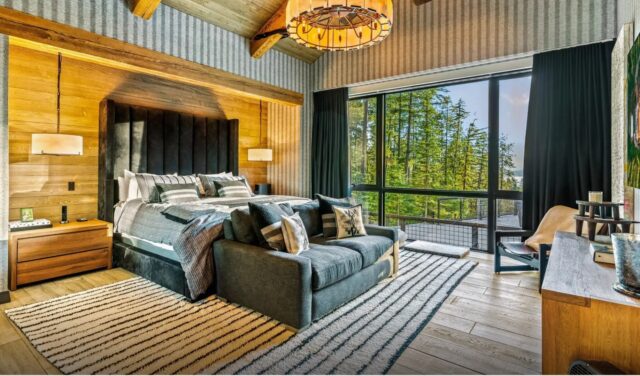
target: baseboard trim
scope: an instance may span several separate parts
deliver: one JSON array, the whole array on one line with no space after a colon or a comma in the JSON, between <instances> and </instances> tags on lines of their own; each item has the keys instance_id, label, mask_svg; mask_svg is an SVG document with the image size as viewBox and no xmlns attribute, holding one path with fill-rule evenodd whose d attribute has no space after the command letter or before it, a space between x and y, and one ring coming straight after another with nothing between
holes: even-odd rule
<instances>
[{"instance_id":1,"label":"baseboard trim","mask_svg":"<svg viewBox=\"0 0 640 376\"><path fill-rule=\"evenodd\" d=\"M11 300L9 291L0 291L0 304L2 304L10 302Z\"/></svg>"}]
</instances>

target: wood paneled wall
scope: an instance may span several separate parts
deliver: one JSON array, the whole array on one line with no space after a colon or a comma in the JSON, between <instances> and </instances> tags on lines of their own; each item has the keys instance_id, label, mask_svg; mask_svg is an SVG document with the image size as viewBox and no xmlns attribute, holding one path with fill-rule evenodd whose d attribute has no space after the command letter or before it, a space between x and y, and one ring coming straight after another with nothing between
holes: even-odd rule
<instances>
[{"instance_id":1,"label":"wood paneled wall","mask_svg":"<svg viewBox=\"0 0 640 376\"><path fill-rule=\"evenodd\" d=\"M303 182L301 176L301 169L303 165L301 159L301 131L300 126L301 108L298 106L289 106L281 104L269 103L268 110L268 145L273 151L273 161L268 164L268 179L272 186L272 190L274 194L301 196L305 195Z\"/></svg>"},{"instance_id":2,"label":"wood paneled wall","mask_svg":"<svg viewBox=\"0 0 640 376\"><path fill-rule=\"evenodd\" d=\"M10 172L9 187L11 220L19 219L19 208L34 207L34 216L59 221L61 205L68 205L70 219L81 217L96 218L98 205L98 125L99 103L106 97L120 102L230 119L239 119L240 127L240 173L246 175L252 184L267 181L267 164L263 162L251 162L247 160L247 149L266 143L268 105L263 105L262 120L259 100L219 93L212 89L178 83L154 76L103 65L75 58L63 57L61 112L61 132L84 136L84 156L42 156L30 154L31 132L55 132L56 108L57 55L45 48L41 50L29 48L12 41L9 50L9 136ZM75 191L69 192L66 187L69 181L75 181ZM259 140L261 120L263 124L263 140Z\"/></svg>"}]
</instances>

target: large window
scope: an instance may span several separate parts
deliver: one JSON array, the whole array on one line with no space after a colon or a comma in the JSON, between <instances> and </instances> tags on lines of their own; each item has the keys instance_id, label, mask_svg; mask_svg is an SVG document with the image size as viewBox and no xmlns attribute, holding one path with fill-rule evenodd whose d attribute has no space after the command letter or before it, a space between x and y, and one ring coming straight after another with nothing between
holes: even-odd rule
<instances>
[{"instance_id":1,"label":"large window","mask_svg":"<svg viewBox=\"0 0 640 376\"><path fill-rule=\"evenodd\" d=\"M499 228L516 228L520 226L521 210L522 170L530 78L530 74L518 74L353 99L349 103L351 179L353 196L363 204L368 222L397 226L407 232L409 238L466 246L479 250L492 250L493 232Z\"/></svg>"}]
</instances>

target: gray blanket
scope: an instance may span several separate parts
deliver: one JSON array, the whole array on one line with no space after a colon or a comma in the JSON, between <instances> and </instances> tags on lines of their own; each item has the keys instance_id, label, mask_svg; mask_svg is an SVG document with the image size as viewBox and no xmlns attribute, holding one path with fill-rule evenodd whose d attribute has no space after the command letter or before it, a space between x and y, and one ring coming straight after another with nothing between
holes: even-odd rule
<instances>
[{"instance_id":1,"label":"gray blanket","mask_svg":"<svg viewBox=\"0 0 640 376\"><path fill-rule=\"evenodd\" d=\"M130 200L118 209L114 226L114 231L118 233L126 233L149 241L171 245L174 249L184 271L192 300L196 299L207 291L213 282L213 258L211 250L212 243L222 236L222 223L235 208L247 206L249 202L289 202L293 203L309 201L303 198L286 196L257 196L252 198L214 199L204 199L194 203L172 204L146 204L139 200Z\"/></svg>"}]
</instances>

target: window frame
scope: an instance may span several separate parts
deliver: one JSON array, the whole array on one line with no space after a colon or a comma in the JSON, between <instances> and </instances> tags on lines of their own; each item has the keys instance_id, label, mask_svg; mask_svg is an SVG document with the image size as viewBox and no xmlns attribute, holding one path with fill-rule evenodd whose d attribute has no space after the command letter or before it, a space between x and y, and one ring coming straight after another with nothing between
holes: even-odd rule
<instances>
[{"instance_id":1,"label":"window frame","mask_svg":"<svg viewBox=\"0 0 640 376\"><path fill-rule=\"evenodd\" d=\"M499 190L499 141L500 133L499 100L500 91L499 84L501 80L513 79L532 75L532 69L519 70L454 80L441 81L413 87L350 97L348 101L372 98L376 98L376 184L354 184L350 183L351 191L378 192L378 224L385 226L385 197L387 193L402 193L409 194L447 196L454 197L487 199L487 232L487 253L494 253L495 247L495 232L497 225L497 200L522 200L523 195L521 191ZM422 188L411 188L389 187L386 184L385 157L385 133L386 129L385 118L386 98L387 94L403 93L441 87L478 82L488 81L488 143L488 186L486 191L465 191Z\"/></svg>"}]
</instances>

